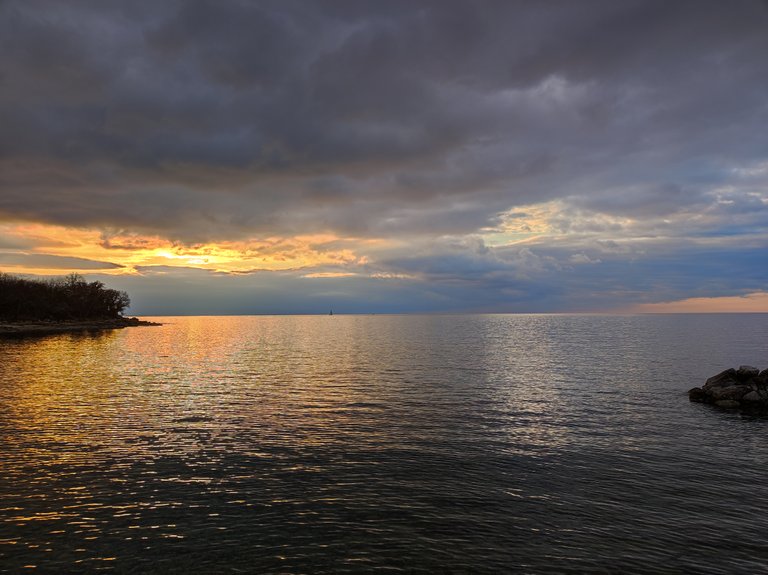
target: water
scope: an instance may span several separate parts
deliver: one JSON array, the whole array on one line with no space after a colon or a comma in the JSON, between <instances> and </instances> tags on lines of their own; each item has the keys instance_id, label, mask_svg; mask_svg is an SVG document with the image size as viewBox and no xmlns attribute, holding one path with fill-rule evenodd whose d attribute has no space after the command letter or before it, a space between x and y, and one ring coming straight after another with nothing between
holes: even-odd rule
<instances>
[{"instance_id":1,"label":"water","mask_svg":"<svg viewBox=\"0 0 768 575\"><path fill-rule=\"evenodd\" d=\"M112 570L123 573L343 573L347 572L542 573L747 573L768 572L768 440L768 420L689 403L685 391L725 368L745 363L768 368L768 315L566 316L534 315L163 318L163 327L132 328L99 335L68 335L0 341L0 571L15 572L34 566L46 572Z\"/></svg>"}]
</instances>

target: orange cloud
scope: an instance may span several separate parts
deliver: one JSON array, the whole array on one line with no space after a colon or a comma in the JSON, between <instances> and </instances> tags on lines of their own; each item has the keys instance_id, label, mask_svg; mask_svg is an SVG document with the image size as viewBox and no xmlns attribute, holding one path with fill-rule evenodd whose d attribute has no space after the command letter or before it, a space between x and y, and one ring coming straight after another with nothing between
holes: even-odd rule
<instances>
[{"instance_id":1,"label":"orange cloud","mask_svg":"<svg viewBox=\"0 0 768 575\"><path fill-rule=\"evenodd\" d=\"M291 237L252 238L240 241L225 241L188 245L161 237L118 231L71 228L41 224L0 224L0 238L24 246L23 253L19 251L21 261L11 270L18 273L61 274L68 270L58 269L41 269L30 256L28 263L22 260L24 254L68 257L107 262L120 266L103 272L113 274L136 274L141 267L154 266L197 268L223 273L246 273L255 269L269 271L291 270L331 265L335 267L367 264L367 257L358 253L359 248L373 247L383 242L376 240L340 237L332 234L302 235Z\"/></svg>"},{"instance_id":2,"label":"orange cloud","mask_svg":"<svg viewBox=\"0 0 768 575\"><path fill-rule=\"evenodd\" d=\"M631 308L629 312L640 313L768 313L768 292L756 292L741 296L718 297L704 298L692 298L676 301L651 304L640 304Z\"/></svg>"},{"instance_id":3,"label":"orange cloud","mask_svg":"<svg viewBox=\"0 0 768 575\"><path fill-rule=\"evenodd\" d=\"M330 278L351 277L359 275L353 272L315 272L313 273L306 274L301 277L308 278Z\"/></svg>"}]
</instances>

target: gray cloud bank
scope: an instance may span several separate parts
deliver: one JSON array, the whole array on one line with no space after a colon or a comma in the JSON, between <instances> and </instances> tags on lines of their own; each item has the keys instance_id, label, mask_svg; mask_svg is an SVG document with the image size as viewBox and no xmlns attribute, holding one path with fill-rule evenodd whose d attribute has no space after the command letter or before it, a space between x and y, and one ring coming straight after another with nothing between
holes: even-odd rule
<instances>
[{"instance_id":1,"label":"gray cloud bank","mask_svg":"<svg viewBox=\"0 0 768 575\"><path fill-rule=\"evenodd\" d=\"M62 270L100 270L121 268L115 263L97 261L78 257L71 257L42 254L34 254L14 252L5 253L0 250L0 266L21 266Z\"/></svg>"},{"instance_id":2,"label":"gray cloud bank","mask_svg":"<svg viewBox=\"0 0 768 575\"><path fill-rule=\"evenodd\" d=\"M585 232L584 226L606 226L601 217L634 219L632 231L618 225L610 240L629 234L669 238L663 248L684 256L675 239L751 235L753 261L767 245L760 233L768 227L768 99L768 8L758 0L452 1L182 1L176 2L4 1L0 11L0 218L82 226L98 226L161 234L183 242L327 231L356 236L412 238L425 256L395 254L388 260L394 268L432 270L442 262L474 276L485 272L446 259L455 254L434 238L469 235L501 225L502 214L515 207L557 200L562 212L553 220L563 233ZM561 249L563 262L610 260L561 244L529 247L536 258ZM488 262L476 253L470 259L482 268Z\"/></svg>"}]
</instances>

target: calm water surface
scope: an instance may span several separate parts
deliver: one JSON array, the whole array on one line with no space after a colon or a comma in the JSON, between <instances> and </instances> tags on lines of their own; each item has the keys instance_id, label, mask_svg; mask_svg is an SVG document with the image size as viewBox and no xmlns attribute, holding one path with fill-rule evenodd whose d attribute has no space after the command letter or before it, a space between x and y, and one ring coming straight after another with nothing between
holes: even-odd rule
<instances>
[{"instance_id":1,"label":"calm water surface","mask_svg":"<svg viewBox=\"0 0 768 575\"><path fill-rule=\"evenodd\" d=\"M68 335L0 341L0 571L15 572L35 566L41 571L332 573L357 572L530 573L768 573L768 420L689 403L685 391L720 370L744 363L768 368L768 315L618 316L614 317L530 315L163 318L163 327L127 329L99 335Z\"/></svg>"}]
</instances>

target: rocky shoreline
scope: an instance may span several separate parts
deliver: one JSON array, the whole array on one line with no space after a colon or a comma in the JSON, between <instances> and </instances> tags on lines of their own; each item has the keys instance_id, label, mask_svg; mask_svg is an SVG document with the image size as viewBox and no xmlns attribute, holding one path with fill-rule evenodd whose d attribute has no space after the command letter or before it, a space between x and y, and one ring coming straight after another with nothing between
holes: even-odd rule
<instances>
[{"instance_id":1,"label":"rocky shoreline","mask_svg":"<svg viewBox=\"0 0 768 575\"><path fill-rule=\"evenodd\" d=\"M690 401L711 404L721 408L732 409L744 409L762 411L768 411L768 369L761 371L755 367L744 365L736 369L730 368L708 379L702 387L693 387L688 393Z\"/></svg>"},{"instance_id":2,"label":"rocky shoreline","mask_svg":"<svg viewBox=\"0 0 768 575\"><path fill-rule=\"evenodd\" d=\"M118 329L137 326L158 326L162 324L141 320L135 317L126 317L113 319L97 320L53 321L5 322L0 322L0 338L45 335L64 333L88 332Z\"/></svg>"}]
</instances>

